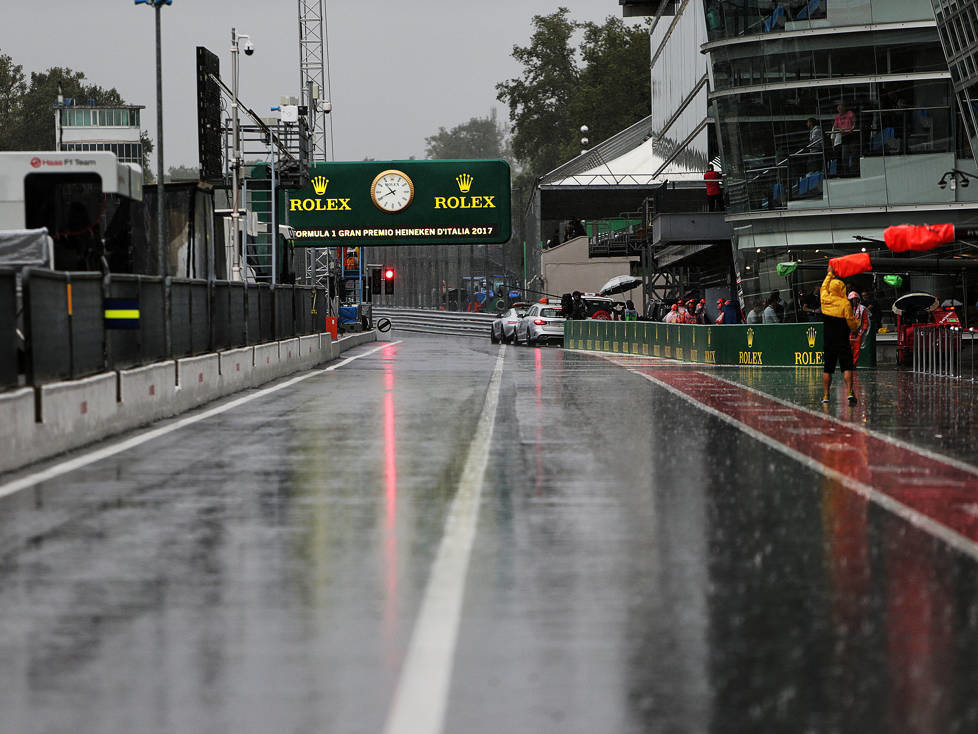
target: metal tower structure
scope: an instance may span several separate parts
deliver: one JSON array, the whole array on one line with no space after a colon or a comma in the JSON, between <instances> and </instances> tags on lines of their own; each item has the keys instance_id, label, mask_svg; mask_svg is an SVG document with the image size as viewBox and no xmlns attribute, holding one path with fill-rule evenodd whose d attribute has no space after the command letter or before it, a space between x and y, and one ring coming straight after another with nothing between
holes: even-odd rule
<instances>
[{"instance_id":1,"label":"metal tower structure","mask_svg":"<svg viewBox=\"0 0 978 734\"><path fill-rule=\"evenodd\" d=\"M327 122L331 108L326 27L324 7L326 0L298 0L300 71L300 87L303 103L307 106L312 138L311 162L324 162L330 159L332 152L331 122ZM328 248L303 248L305 271L305 282L319 286L327 285L331 271L337 267Z\"/></svg>"},{"instance_id":2,"label":"metal tower structure","mask_svg":"<svg viewBox=\"0 0 978 734\"><path fill-rule=\"evenodd\" d=\"M331 151L331 126L327 124L330 99L326 26L324 8L325 0L298 0L300 79L300 88L304 105L308 106L309 118L313 137L313 162L328 161Z\"/></svg>"}]
</instances>

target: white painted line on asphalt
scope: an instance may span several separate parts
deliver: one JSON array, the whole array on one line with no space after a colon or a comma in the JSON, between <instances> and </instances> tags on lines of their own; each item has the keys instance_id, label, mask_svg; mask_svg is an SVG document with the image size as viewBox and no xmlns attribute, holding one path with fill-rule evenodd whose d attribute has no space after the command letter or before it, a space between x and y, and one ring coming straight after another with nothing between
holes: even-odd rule
<instances>
[{"instance_id":1,"label":"white painted line on asphalt","mask_svg":"<svg viewBox=\"0 0 978 734\"><path fill-rule=\"evenodd\" d=\"M244 396L205 411L148 431L102 448L96 449L36 472L0 485L0 499L40 483L51 480L70 472L136 447L185 427L231 410L249 402L286 388L310 378L332 371L357 359L368 356L388 346L401 343L401 341L384 343L366 352L345 359L336 364L326 368L309 371L289 380Z\"/></svg>"},{"instance_id":2,"label":"white painted line on asphalt","mask_svg":"<svg viewBox=\"0 0 978 734\"><path fill-rule=\"evenodd\" d=\"M498 404L505 349L504 345L500 350L487 392L484 405L475 434L471 442L457 492L448 513L444 532L425 592L385 728L385 734L441 734L444 724L469 561L474 541L480 502Z\"/></svg>"},{"instance_id":3,"label":"white painted line on asphalt","mask_svg":"<svg viewBox=\"0 0 978 734\"><path fill-rule=\"evenodd\" d=\"M817 418L824 419L850 430L858 431L877 439L919 454L933 460L972 474L978 474L978 467L952 457L907 442L896 437L876 431L855 423L846 421L834 415L824 413L806 406L800 405L717 375L709 374L712 378L730 385L752 393L794 409L808 413Z\"/></svg>"},{"instance_id":4,"label":"white painted line on asphalt","mask_svg":"<svg viewBox=\"0 0 978 734\"><path fill-rule=\"evenodd\" d=\"M675 387L637 370L629 370L709 414L733 426L763 444L838 482L857 494L887 510L923 531L937 538L958 551L974 559L978 559L978 544L940 523L868 485L825 465L811 457L787 446L728 415L699 401ZM772 397L762 393L758 393L767 398Z\"/></svg>"}]
</instances>

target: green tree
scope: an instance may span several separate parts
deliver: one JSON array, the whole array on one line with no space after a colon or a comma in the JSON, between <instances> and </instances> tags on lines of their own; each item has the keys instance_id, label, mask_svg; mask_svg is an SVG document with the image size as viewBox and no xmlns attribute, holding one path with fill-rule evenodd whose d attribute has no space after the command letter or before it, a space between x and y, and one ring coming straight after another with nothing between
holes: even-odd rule
<instances>
[{"instance_id":1,"label":"green tree","mask_svg":"<svg viewBox=\"0 0 978 734\"><path fill-rule=\"evenodd\" d=\"M435 135L426 138L425 157L429 160L506 158L505 131L498 122L495 109L485 118L474 118L449 130L441 126Z\"/></svg>"},{"instance_id":2,"label":"green tree","mask_svg":"<svg viewBox=\"0 0 978 734\"><path fill-rule=\"evenodd\" d=\"M199 168L192 166L170 166L166 175L166 181L195 181L199 180Z\"/></svg>"},{"instance_id":3,"label":"green tree","mask_svg":"<svg viewBox=\"0 0 978 734\"><path fill-rule=\"evenodd\" d=\"M59 82L64 97L75 99L77 105L87 105L90 100L97 106L125 104L115 88L106 90L96 85L88 83L83 72L77 72L65 67L54 67L44 72L32 72L29 85L21 98L20 109L13 126L8 130L0 131L8 140L7 150L53 150L55 145L54 108L57 100Z\"/></svg>"},{"instance_id":4,"label":"green tree","mask_svg":"<svg viewBox=\"0 0 978 734\"><path fill-rule=\"evenodd\" d=\"M22 100L27 88L22 66L14 64L12 58L7 55L0 55L0 150L8 150L6 136L3 132L9 130L15 123L20 112Z\"/></svg>"},{"instance_id":5,"label":"green tree","mask_svg":"<svg viewBox=\"0 0 978 734\"><path fill-rule=\"evenodd\" d=\"M521 76L496 84L497 99L508 104L512 133L513 153L523 169L517 184L526 185L580 153L580 125L587 124L590 130L588 137L595 143L605 139L648 115L652 106L649 78L649 38L647 25L628 26L620 19L610 15L603 24L574 22L567 7L561 7L552 14L533 16L533 30L528 47L515 46L512 55L523 67Z\"/></svg>"},{"instance_id":6,"label":"green tree","mask_svg":"<svg viewBox=\"0 0 978 734\"><path fill-rule=\"evenodd\" d=\"M523 67L522 75L496 85L497 99L508 104L513 135L512 146L514 156L528 172L539 175L556 167L564 157L565 142L573 132L574 123L570 118L568 109L578 87L580 74L571 43L577 24L570 19L570 11L564 6L551 14L534 16L532 23L534 28L529 47L514 46L512 55Z\"/></svg>"}]
</instances>

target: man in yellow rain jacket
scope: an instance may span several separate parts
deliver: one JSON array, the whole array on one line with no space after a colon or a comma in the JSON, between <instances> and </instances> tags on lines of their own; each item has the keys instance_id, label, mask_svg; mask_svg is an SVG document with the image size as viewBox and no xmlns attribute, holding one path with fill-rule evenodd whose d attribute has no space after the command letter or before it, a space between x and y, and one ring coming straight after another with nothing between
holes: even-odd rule
<instances>
[{"instance_id":1,"label":"man in yellow rain jacket","mask_svg":"<svg viewBox=\"0 0 978 734\"><path fill-rule=\"evenodd\" d=\"M830 265L820 289L821 308L824 326L823 335L824 345L823 388L822 403L828 403L830 388L837 361L842 370L850 404L856 404L857 400L853 386L853 358L849 336L852 331L859 328L859 322L854 318L851 304L847 297L845 283L835 275Z\"/></svg>"}]
</instances>

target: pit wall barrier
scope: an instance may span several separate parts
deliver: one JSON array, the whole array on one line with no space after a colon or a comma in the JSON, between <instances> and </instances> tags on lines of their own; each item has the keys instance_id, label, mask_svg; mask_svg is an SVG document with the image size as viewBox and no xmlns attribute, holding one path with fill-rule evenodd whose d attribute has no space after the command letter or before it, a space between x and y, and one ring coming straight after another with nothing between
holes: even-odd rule
<instances>
[{"instance_id":1,"label":"pit wall barrier","mask_svg":"<svg viewBox=\"0 0 978 734\"><path fill-rule=\"evenodd\" d=\"M824 362L822 323L747 325L699 325L589 320L567 320L565 324L564 347L568 349L659 357L704 364L795 367L821 367Z\"/></svg>"},{"instance_id":2,"label":"pit wall barrier","mask_svg":"<svg viewBox=\"0 0 978 734\"><path fill-rule=\"evenodd\" d=\"M175 415L244 389L255 387L336 359L344 351L367 342L376 341L376 331L348 334L336 342L326 333L180 359L164 361L130 369L111 371L79 379L17 389L0 393L0 472L12 470Z\"/></svg>"}]
</instances>

